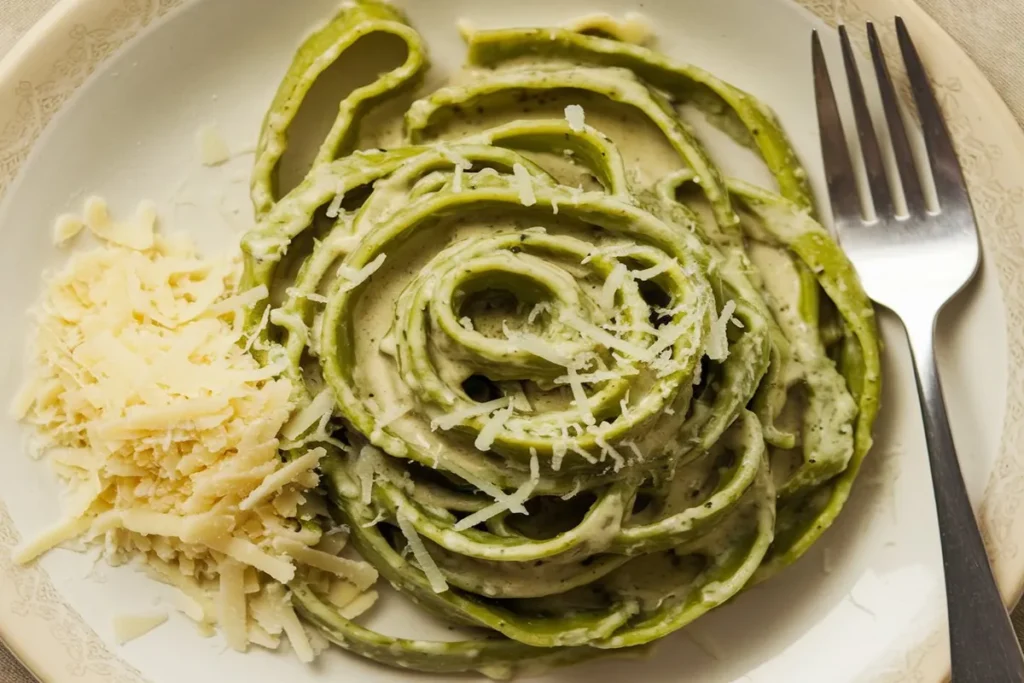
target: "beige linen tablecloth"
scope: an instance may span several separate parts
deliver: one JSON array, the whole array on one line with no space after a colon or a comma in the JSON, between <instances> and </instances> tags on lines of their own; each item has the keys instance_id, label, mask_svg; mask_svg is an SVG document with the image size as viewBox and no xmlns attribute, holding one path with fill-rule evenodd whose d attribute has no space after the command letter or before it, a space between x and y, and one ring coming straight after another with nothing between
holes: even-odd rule
<instances>
[{"instance_id":1,"label":"beige linen tablecloth","mask_svg":"<svg viewBox=\"0 0 1024 683\"><path fill-rule=\"evenodd\" d=\"M1024 0L917 0L962 46L980 67L1003 97L1019 121L1024 125ZM59 0L0 0L0 58L4 55L24 32ZM0 645L0 683L36 683L34 679L2 645ZM1013 614L1018 636L1024 640L1024 602Z\"/></svg>"}]
</instances>

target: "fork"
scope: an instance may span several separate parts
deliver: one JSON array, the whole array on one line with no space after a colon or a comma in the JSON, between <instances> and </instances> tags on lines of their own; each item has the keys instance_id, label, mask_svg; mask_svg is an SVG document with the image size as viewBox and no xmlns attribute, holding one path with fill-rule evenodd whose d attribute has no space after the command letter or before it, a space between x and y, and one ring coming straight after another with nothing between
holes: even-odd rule
<instances>
[{"instance_id":1,"label":"fork","mask_svg":"<svg viewBox=\"0 0 1024 683\"><path fill-rule=\"evenodd\" d=\"M869 193L860 192L819 35L811 36L814 82L824 166L836 233L873 301L893 311L904 324L912 353L938 516L945 579L953 683L1015 683L1024 681L1024 658L996 585L963 480L947 416L934 351L936 315L976 275L980 258L979 240L974 215L959 162L925 70L902 18L896 17L896 31L923 134L929 163L916 164L877 31L869 21L867 28L871 56L888 130L895 170L884 161L846 28L839 28L843 59ZM921 180L931 176L938 205L930 207ZM896 196L901 187L906 209L897 206Z\"/></svg>"}]
</instances>

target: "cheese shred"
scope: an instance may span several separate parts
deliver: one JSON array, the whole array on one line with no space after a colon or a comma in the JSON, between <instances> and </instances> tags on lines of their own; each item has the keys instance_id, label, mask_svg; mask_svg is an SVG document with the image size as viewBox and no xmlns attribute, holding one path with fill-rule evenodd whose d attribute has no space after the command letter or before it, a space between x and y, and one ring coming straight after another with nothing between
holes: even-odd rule
<instances>
[{"instance_id":1,"label":"cheese shred","mask_svg":"<svg viewBox=\"0 0 1024 683\"><path fill-rule=\"evenodd\" d=\"M432 589L436 593L445 593L448 589L448 584L436 563L427 550L412 521L407 517L405 511L400 509L397 515L397 522L411 549L415 558L428 580Z\"/></svg>"}]
</instances>

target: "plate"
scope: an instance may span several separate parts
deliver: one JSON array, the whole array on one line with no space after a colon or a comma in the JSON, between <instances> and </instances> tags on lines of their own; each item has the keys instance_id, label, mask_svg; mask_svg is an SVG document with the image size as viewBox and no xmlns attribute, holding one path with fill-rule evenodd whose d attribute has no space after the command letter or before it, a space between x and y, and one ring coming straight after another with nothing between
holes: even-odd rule
<instances>
[{"instance_id":1,"label":"plate","mask_svg":"<svg viewBox=\"0 0 1024 683\"><path fill-rule=\"evenodd\" d=\"M129 212L143 197L156 201L165 224L193 232L207 250L227 245L252 220L246 197L249 158L243 153L224 167L204 169L195 158L195 131L216 121L235 151L252 147L266 106L301 37L336 9L335 0L245 0L65 0L0 63L0 282L2 318L0 399L9 403L22 377L29 307L41 292L40 273L67 258L50 244L54 216L78 208L87 194L104 195L116 212ZM1008 601L1018 598L1024 578L1024 517L1016 509L1024 489L1024 290L1016 280L1024 268L1024 137L1002 102L956 45L908 0L891 4L880 0L728 0L564 1L404 0L411 19L427 40L438 79L459 66L464 52L454 24L461 17L483 27L559 23L589 12L640 10L659 28L662 49L678 59L694 62L764 99L777 111L810 173L818 196L824 196L810 79L809 32L840 20L856 24L870 18L888 26L895 6L906 18L936 81L965 165L986 247L981 276L940 321L939 355L954 431L972 498L981 514L999 582ZM654 682L939 681L948 670L943 582L935 516L914 385L901 327L884 313L886 386L876 445L845 511L816 547L797 564L664 642L649 661L603 661L544 675L535 681L604 683L635 676ZM6 416L0 423L0 438L7 448L0 488L0 634L41 678L54 683L220 681L408 681L412 677L333 651L309 668L285 654L228 652L220 638L202 639L185 619L173 616L169 624L121 648L114 644L111 618L168 600L159 587L129 568L111 569L71 552L55 551L30 568L13 566L11 548L59 518L58 485L45 466L27 458L23 431ZM390 595L373 625L406 635L430 629ZM741 160L728 171L743 174Z\"/></svg>"}]
</instances>

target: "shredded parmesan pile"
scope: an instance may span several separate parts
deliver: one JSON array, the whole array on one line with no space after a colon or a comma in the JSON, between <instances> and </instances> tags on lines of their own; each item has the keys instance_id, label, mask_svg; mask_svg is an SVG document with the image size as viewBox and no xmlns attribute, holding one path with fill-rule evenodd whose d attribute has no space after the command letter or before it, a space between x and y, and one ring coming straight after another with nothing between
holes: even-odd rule
<instances>
[{"instance_id":1,"label":"shredded parmesan pile","mask_svg":"<svg viewBox=\"0 0 1024 683\"><path fill-rule=\"evenodd\" d=\"M246 306L266 291L235 292L240 270L237 258L202 259L188 238L155 234L153 205L144 204L136 220L114 225L102 199L90 198L80 222L101 240L101 247L73 256L59 273L50 278L36 316L28 380L13 408L16 417L34 427L34 451L45 457L70 490L64 520L18 550L17 560L27 563L55 546L75 540L79 549L97 548L112 565L138 560L149 573L181 590L179 609L209 632L217 624L231 647L244 651L250 642L274 649L286 636L301 659L309 662L324 643L299 623L285 586L298 572L352 616L374 604L377 572L369 565L336 556L347 538L342 534L322 534L315 521L318 499L309 491L319 483L316 468L325 450L313 447L285 462L280 458L278 434L293 415L292 384L277 377L281 368L261 366L248 352L242 324ZM67 240L67 231L56 230L54 239Z\"/></svg>"}]
</instances>

